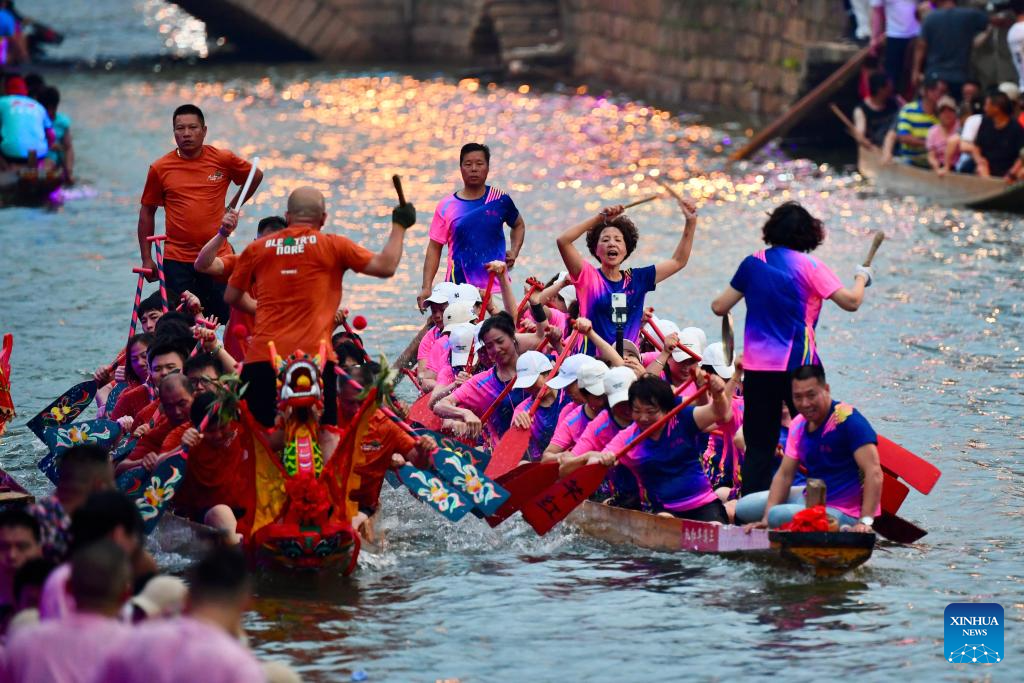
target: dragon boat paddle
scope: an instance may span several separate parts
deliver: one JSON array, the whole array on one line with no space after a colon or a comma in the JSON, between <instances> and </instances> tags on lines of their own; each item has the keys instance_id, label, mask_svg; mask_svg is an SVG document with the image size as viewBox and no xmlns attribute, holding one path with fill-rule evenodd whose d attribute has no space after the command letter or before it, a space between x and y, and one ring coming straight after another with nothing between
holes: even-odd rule
<instances>
[{"instance_id":1,"label":"dragon boat paddle","mask_svg":"<svg viewBox=\"0 0 1024 683\"><path fill-rule=\"evenodd\" d=\"M543 536L573 511L577 506L596 492L608 474L611 467L598 463L582 466L572 474L557 481L531 499L522 509L523 516L539 535ZM635 436L627 445L613 455L617 460L662 428L677 414L690 405L708 391L707 384L693 395L670 410L660 419Z\"/></svg>"},{"instance_id":2,"label":"dragon boat paddle","mask_svg":"<svg viewBox=\"0 0 1024 683\"><path fill-rule=\"evenodd\" d=\"M694 352L687 347L680 344L676 346L676 349L681 350L699 363L702 361L702 357L698 354ZM652 329L664 344L665 341L665 336L658 326L653 317L648 323Z\"/></svg>"},{"instance_id":3,"label":"dragon boat paddle","mask_svg":"<svg viewBox=\"0 0 1024 683\"><path fill-rule=\"evenodd\" d=\"M92 379L73 386L53 401L25 424L45 445L45 429L59 427L73 422L92 402L98 388L96 380Z\"/></svg>"},{"instance_id":4,"label":"dragon boat paddle","mask_svg":"<svg viewBox=\"0 0 1024 683\"><path fill-rule=\"evenodd\" d=\"M492 514L509 498L508 492L480 473L472 457L466 459L458 452L442 448L439 442L438 447L431 455L432 461L439 474L456 488L455 492L484 514ZM431 475L421 470L419 475L407 469L403 475L402 470L409 465L399 468L399 477L414 496L429 504L452 521L458 521L468 510L461 509L462 500L450 497L446 487L438 487L437 483L431 480ZM381 405L382 412L410 437L418 438L419 434L397 414L385 405ZM336 367L335 372L357 390L362 391L363 387L340 368ZM424 488L429 489L429 495L424 495Z\"/></svg>"},{"instance_id":5,"label":"dragon boat paddle","mask_svg":"<svg viewBox=\"0 0 1024 683\"><path fill-rule=\"evenodd\" d=\"M877 252L885 238L885 233L881 231L877 231L874 235L870 248L863 264L864 267L869 267L871 264Z\"/></svg>"},{"instance_id":6,"label":"dragon boat paddle","mask_svg":"<svg viewBox=\"0 0 1024 683\"><path fill-rule=\"evenodd\" d=\"M91 444L107 449L114 445L121 438L122 432L120 424L115 421L103 419L95 419L62 426L48 427L44 429L43 437L49 451L37 465L38 469L43 472L52 483L56 484L58 479L58 471L57 467L60 457L70 448L78 445Z\"/></svg>"},{"instance_id":7,"label":"dragon boat paddle","mask_svg":"<svg viewBox=\"0 0 1024 683\"><path fill-rule=\"evenodd\" d=\"M873 528L876 532L891 541L904 544L914 543L927 534L927 531L896 515L883 510L882 514L875 518Z\"/></svg>"},{"instance_id":8,"label":"dragon boat paddle","mask_svg":"<svg viewBox=\"0 0 1024 683\"><path fill-rule=\"evenodd\" d=\"M651 195L642 199L632 202L623 206L624 211L631 208L656 200L665 197L660 192L659 194Z\"/></svg>"},{"instance_id":9,"label":"dragon boat paddle","mask_svg":"<svg viewBox=\"0 0 1024 683\"><path fill-rule=\"evenodd\" d=\"M529 444L531 436L531 429L512 426L503 436L493 451L491 460L485 471L489 476L498 477L512 470L521 459ZM569 354L579 336L579 330L574 330L557 359L550 373L550 377L557 373L565 359ZM546 385L540 389L529 410L528 415L532 422L548 390Z\"/></svg>"},{"instance_id":10,"label":"dragon boat paddle","mask_svg":"<svg viewBox=\"0 0 1024 683\"><path fill-rule=\"evenodd\" d=\"M878 433L878 447L880 462L883 469L894 476L902 478L913 488L926 495L931 492L941 475L940 470L930 463Z\"/></svg>"},{"instance_id":11,"label":"dragon boat paddle","mask_svg":"<svg viewBox=\"0 0 1024 683\"><path fill-rule=\"evenodd\" d=\"M526 293L518 305L515 313L515 317L514 321L519 329L520 321L528 306L530 298L536 291L540 291L544 289L543 284L534 277L529 277L526 281L528 288Z\"/></svg>"},{"instance_id":12,"label":"dragon boat paddle","mask_svg":"<svg viewBox=\"0 0 1024 683\"><path fill-rule=\"evenodd\" d=\"M248 193L255 176L258 166L260 160L260 156L255 156L252 161L250 170L235 203L232 208L236 211L240 210L241 206L246 202Z\"/></svg>"},{"instance_id":13,"label":"dragon boat paddle","mask_svg":"<svg viewBox=\"0 0 1024 683\"><path fill-rule=\"evenodd\" d=\"M510 493L509 500L492 515L486 518L487 523L493 528L497 526L517 512L536 495L536 491L545 489L558 479L559 466L557 462L538 463L523 463L495 480Z\"/></svg>"},{"instance_id":14,"label":"dragon boat paddle","mask_svg":"<svg viewBox=\"0 0 1024 683\"><path fill-rule=\"evenodd\" d=\"M731 313L727 313L722 319L722 340L726 363L731 366L734 360L735 348L735 343L733 327L733 318Z\"/></svg>"}]
</instances>

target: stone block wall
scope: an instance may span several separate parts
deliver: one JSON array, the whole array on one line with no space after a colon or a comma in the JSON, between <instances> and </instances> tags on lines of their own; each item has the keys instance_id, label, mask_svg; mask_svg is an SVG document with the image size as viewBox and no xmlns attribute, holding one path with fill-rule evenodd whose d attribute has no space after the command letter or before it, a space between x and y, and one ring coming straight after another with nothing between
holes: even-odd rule
<instances>
[{"instance_id":1,"label":"stone block wall","mask_svg":"<svg viewBox=\"0 0 1024 683\"><path fill-rule=\"evenodd\" d=\"M563 20L574 45L574 73L577 77L614 85L650 100L673 103L705 103L753 113L773 115L785 110L799 95L806 68L808 46L817 42L839 39L847 22L842 0L586 0L563 0Z\"/></svg>"}]
</instances>

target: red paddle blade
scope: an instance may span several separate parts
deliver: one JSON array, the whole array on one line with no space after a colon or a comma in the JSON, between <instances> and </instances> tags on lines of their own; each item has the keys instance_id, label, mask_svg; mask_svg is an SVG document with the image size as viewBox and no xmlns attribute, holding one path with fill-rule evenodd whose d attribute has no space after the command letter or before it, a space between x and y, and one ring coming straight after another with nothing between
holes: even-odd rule
<instances>
[{"instance_id":1,"label":"red paddle blade","mask_svg":"<svg viewBox=\"0 0 1024 683\"><path fill-rule=\"evenodd\" d=\"M607 475L609 467L599 464L590 464L579 469L571 475L557 481L546 488L522 507L523 516L539 535L544 535L567 516L580 504L596 492Z\"/></svg>"},{"instance_id":2,"label":"red paddle blade","mask_svg":"<svg viewBox=\"0 0 1024 683\"><path fill-rule=\"evenodd\" d=\"M431 394L427 393L416 400L410 408L409 415L409 419L419 423L428 429L433 430L439 430L443 421L432 411L429 404L430 402Z\"/></svg>"},{"instance_id":3,"label":"red paddle blade","mask_svg":"<svg viewBox=\"0 0 1024 683\"><path fill-rule=\"evenodd\" d=\"M546 463L527 463L517 467L495 481L510 493L509 499L492 515L485 519L492 529L513 515L539 491L551 485L557 480L559 467L557 462Z\"/></svg>"},{"instance_id":4,"label":"red paddle blade","mask_svg":"<svg viewBox=\"0 0 1024 683\"><path fill-rule=\"evenodd\" d=\"M493 479L500 477L513 469L521 460L529 444L531 434L530 430L512 427L504 434L492 453L492 457L485 470L485 474Z\"/></svg>"},{"instance_id":5,"label":"red paddle blade","mask_svg":"<svg viewBox=\"0 0 1024 683\"><path fill-rule=\"evenodd\" d=\"M889 540L899 543L913 543L929 533L910 522L895 515L883 512L884 513L875 519L873 527L876 532Z\"/></svg>"},{"instance_id":6,"label":"red paddle blade","mask_svg":"<svg viewBox=\"0 0 1024 683\"><path fill-rule=\"evenodd\" d=\"M913 488L924 494L929 494L942 473L935 466L899 445L878 434L878 447L881 466L895 476L902 478Z\"/></svg>"},{"instance_id":7,"label":"red paddle blade","mask_svg":"<svg viewBox=\"0 0 1024 683\"><path fill-rule=\"evenodd\" d=\"M881 507L883 512L895 515L909 493L909 488L904 484L894 477L883 471L883 484L881 498Z\"/></svg>"}]
</instances>

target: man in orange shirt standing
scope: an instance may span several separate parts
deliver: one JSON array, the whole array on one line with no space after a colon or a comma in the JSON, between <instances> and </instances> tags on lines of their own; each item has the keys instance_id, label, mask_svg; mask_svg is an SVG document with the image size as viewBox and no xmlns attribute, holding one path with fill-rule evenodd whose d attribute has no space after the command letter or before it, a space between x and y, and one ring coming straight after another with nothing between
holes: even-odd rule
<instances>
[{"instance_id":1,"label":"man in orange shirt standing","mask_svg":"<svg viewBox=\"0 0 1024 683\"><path fill-rule=\"evenodd\" d=\"M176 149L157 160L150 166L141 201L138 229L138 235L143 267L151 269L150 282L155 279L157 271L147 238L154 235L156 209L162 206L165 211L165 272L168 288L179 293L189 291L197 295L207 315L215 315L221 320L228 320L229 311L223 299L224 285L205 275L195 271L193 264L201 249L218 230L225 210L225 201L230 183L243 184L252 165L229 151L204 144L207 129L202 111L193 104L185 104L175 109L172 120ZM255 193L262 179L262 172L257 169L246 199ZM224 244L221 256L231 253L230 246ZM236 203L237 193L231 203Z\"/></svg>"},{"instance_id":2,"label":"man in orange shirt standing","mask_svg":"<svg viewBox=\"0 0 1024 683\"><path fill-rule=\"evenodd\" d=\"M344 236L322 233L326 212L323 195L313 187L300 187L289 196L286 217L288 227L251 242L239 257L228 284L225 301L255 314L255 326L240 380L247 385L246 402L254 417L268 428L274 425L276 413L276 369L273 365L268 345L272 340L281 354L287 356L299 349L314 355L322 341L327 343L328 361L323 372L324 381L322 425L337 425L337 404L334 366L337 359L330 345L335 313L340 306L344 273L349 270L384 279L393 275L401 259L405 230L416 222L413 204L403 204L393 209L391 233L383 249L375 254ZM320 434L324 452L329 458L338 438L327 429ZM255 307L243 297L249 291L257 301Z\"/></svg>"}]
</instances>

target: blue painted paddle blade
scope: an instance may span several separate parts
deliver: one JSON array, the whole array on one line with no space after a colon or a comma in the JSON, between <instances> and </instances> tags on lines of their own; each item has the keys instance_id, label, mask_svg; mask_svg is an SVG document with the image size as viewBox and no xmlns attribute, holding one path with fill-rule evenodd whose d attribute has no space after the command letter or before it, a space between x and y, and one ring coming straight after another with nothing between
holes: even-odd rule
<instances>
[{"instance_id":1,"label":"blue painted paddle blade","mask_svg":"<svg viewBox=\"0 0 1024 683\"><path fill-rule=\"evenodd\" d=\"M487 450L470 446L450 436L438 432L425 429L416 429L416 434L422 436L431 436L437 444L439 449L451 451L458 454L475 466L482 472L486 467L491 457L491 453Z\"/></svg>"},{"instance_id":2,"label":"blue painted paddle blade","mask_svg":"<svg viewBox=\"0 0 1024 683\"><path fill-rule=\"evenodd\" d=\"M447 482L433 474L409 465L405 465L398 469L399 477L403 484L411 491L414 496L434 509L451 521L456 522L468 513L472 507L472 502L457 490L448 486Z\"/></svg>"},{"instance_id":3,"label":"blue painted paddle blade","mask_svg":"<svg viewBox=\"0 0 1024 683\"><path fill-rule=\"evenodd\" d=\"M126 382L118 382L111 390L107 397L104 408L105 414L109 415L112 413L117 401L121 395L130 385Z\"/></svg>"},{"instance_id":4,"label":"blue painted paddle blade","mask_svg":"<svg viewBox=\"0 0 1024 683\"><path fill-rule=\"evenodd\" d=\"M438 473L463 493L484 516L494 514L509 497L509 492L484 475L481 468L472 464L458 453L446 450L439 450L432 457L434 466Z\"/></svg>"},{"instance_id":5,"label":"blue painted paddle blade","mask_svg":"<svg viewBox=\"0 0 1024 683\"><path fill-rule=\"evenodd\" d=\"M133 437L129 434L125 434L121 440L113 447L110 454L112 463L116 465L119 463L133 451L138 442L138 438Z\"/></svg>"},{"instance_id":6,"label":"blue painted paddle blade","mask_svg":"<svg viewBox=\"0 0 1024 683\"><path fill-rule=\"evenodd\" d=\"M392 488L397 489L402 487L401 481L397 473L393 470L389 469L385 474L385 480Z\"/></svg>"},{"instance_id":7,"label":"blue painted paddle blade","mask_svg":"<svg viewBox=\"0 0 1024 683\"><path fill-rule=\"evenodd\" d=\"M37 465L38 469L56 486L58 482L58 458L54 452L50 451L40 461Z\"/></svg>"},{"instance_id":8,"label":"blue painted paddle blade","mask_svg":"<svg viewBox=\"0 0 1024 683\"><path fill-rule=\"evenodd\" d=\"M27 422L26 426L42 441L45 442L44 429L58 427L70 424L89 406L95 396L98 387L95 380L89 380L72 387L52 402L38 414Z\"/></svg>"},{"instance_id":9,"label":"blue painted paddle blade","mask_svg":"<svg viewBox=\"0 0 1024 683\"><path fill-rule=\"evenodd\" d=\"M58 457L66 450L76 445L91 444L106 448L117 442L121 435L121 427L117 422L103 419L81 421L65 426L49 427L44 430L44 440L48 448Z\"/></svg>"},{"instance_id":10,"label":"blue painted paddle blade","mask_svg":"<svg viewBox=\"0 0 1024 683\"><path fill-rule=\"evenodd\" d=\"M138 508L143 519L145 534L150 534L156 526L177 488L185 478L186 458L180 452L161 461L152 473L148 472L141 466L125 471L117 480L118 488L127 495Z\"/></svg>"}]
</instances>

